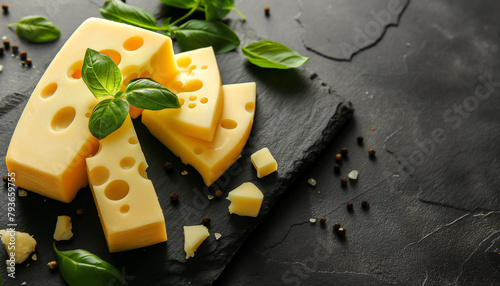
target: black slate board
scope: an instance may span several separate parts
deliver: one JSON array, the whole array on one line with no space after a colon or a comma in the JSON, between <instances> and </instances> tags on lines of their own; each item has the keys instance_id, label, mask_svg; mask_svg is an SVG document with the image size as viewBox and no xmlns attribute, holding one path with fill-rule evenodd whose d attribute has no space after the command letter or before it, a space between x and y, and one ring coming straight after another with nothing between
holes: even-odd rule
<instances>
[{"instance_id":1,"label":"black slate board","mask_svg":"<svg viewBox=\"0 0 500 286\"><path fill-rule=\"evenodd\" d=\"M289 71L264 70L249 65L239 51L217 56L224 84L251 81L257 81L257 106L254 124L249 140L242 153L242 157L210 188L205 187L200 177L192 167L186 166L148 132L138 119L134 123L139 139L149 165L148 175L155 186L167 223L168 242L140 249L114 254L108 252L90 189L81 189L73 203L65 204L31 193L26 197L17 197L16 217L17 229L34 235L38 242L37 251L38 260L25 262L17 267L15 284L25 281L30 285L59 285L63 283L59 274L48 270L46 263L55 259L52 247L52 236L57 216L63 214L72 216L74 237L68 242L57 243L61 250L80 248L93 252L122 271L130 285L201 284L209 284L217 277L247 236L264 218L266 214L294 180L325 147L332 137L352 114L353 108L320 80L314 73L303 68ZM22 93L2 94L0 105L1 139L0 152L3 156L0 172L6 174L4 158L11 135L32 88L52 58L52 56L37 58L37 69L9 71L20 76L26 73L33 76L29 82L17 80L12 82ZM230 202L225 199L227 192L247 181L254 182L263 192L265 197L259 218L251 218L229 215L227 208ZM186 261L183 246L184 241L182 226L200 224L204 215L212 217L210 228L211 236L201 245L194 257ZM262 147L269 147L279 164L278 172L258 180L250 160L250 155ZM219 188L225 192L222 198L209 200L207 196ZM180 204L172 205L168 195L175 191L180 195ZM61 38L56 46L45 46L48 55L53 55L65 38ZM0 198L1 209L4 214L8 193L4 191ZM173 172L165 173L163 165L166 160L174 164ZM7 222L7 215L0 216L0 224L3 228ZM81 208L85 210L85 216L76 216L76 210ZM212 235L217 231L223 237L217 241ZM0 268L1 276L6 277L5 268ZM180 175L183 170L189 171L187 176ZM13 281L5 278L7 286Z\"/></svg>"}]
</instances>

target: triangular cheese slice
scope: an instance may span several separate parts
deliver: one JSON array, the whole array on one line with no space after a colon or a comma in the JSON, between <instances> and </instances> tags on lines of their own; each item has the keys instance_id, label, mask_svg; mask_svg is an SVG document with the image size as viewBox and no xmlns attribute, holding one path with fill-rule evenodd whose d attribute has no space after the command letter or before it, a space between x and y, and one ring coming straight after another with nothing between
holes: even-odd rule
<instances>
[{"instance_id":1,"label":"triangular cheese slice","mask_svg":"<svg viewBox=\"0 0 500 286\"><path fill-rule=\"evenodd\" d=\"M129 116L119 129L100 141L100 148L98 153L92 157L86 159L87 163L89 181L110 252L122 251L147 246L161 242L166 241L167 237L164 216L152 183L147 177L146 170L148 165L143 154L131 119Z\"/></svg>"},{"instance_id":2,"label":"triangular cheese slice","mask_svg":"<svg viewBox=\"0 0 500 286\"><path fill-rule=\"evenodd\" d=\"M191 165L201 174L206 185L209 186L217 180L239 157L243 148L247 141L252 127L255 110L256 94L256 85L253 83L247 83L227 85L223 85L224 99L224 105L221 117L213 141L209 142L179 133L175 130L173 122L165 119L165 113L154 111L144 111L142 117L142 121L152 134L157 138L168 148L175 154L180 157L183 163Z\"/></svg>"},{"instance_id":3,"label":"triangular cheese slice","mask_svg":"<svg viewBox=\"0 0 500 286\"><path fill-rule=\"evenodd\" d=\"M195 225L191 226L184 226L184 234L185 242L184 247L186 254L186 259L193 257L195 252L204 240L210 235L208 230L205 226L201 225Z\"/></svg>"}]
</instances>

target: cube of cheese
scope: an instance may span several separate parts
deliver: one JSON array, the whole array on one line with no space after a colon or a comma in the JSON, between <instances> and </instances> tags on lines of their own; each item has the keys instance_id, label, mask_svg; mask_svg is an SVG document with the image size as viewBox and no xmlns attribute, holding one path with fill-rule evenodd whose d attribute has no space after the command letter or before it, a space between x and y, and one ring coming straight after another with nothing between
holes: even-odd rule
<instances>
[{"instance_id":1,"label":"cube of cheese","mask_svg":"<svg viewBox=\"0 0 500 286\"><path fill-rule=\"evenodd\" d=\"M100 151L95 155L87 159L89 181L110 252L115 252L138 248L166 241L167 237L165 219L152 182L148 179L146 171L148 166L140 145L131 119L128 117L119 129L100 141Z\"/></svg>"},{"instance_id":2,"label":"cube of cheese","mask_svg":"<svg viewBox=\"0 0 500 286\"><path fill-rule=\"evenodd\" d=\"M263 200L264 194L252 183L248 182L244 183L235 189L229 192L227 199L231 201L229 208L230 214L236 214L242 216L246 216L255 217L259 214L260 210Z\"/></svg>"},{"instance_id":3,"label":"cube of cheese","mask_svg":"<svg viewBox=\"0 0 500 286\"><path fill-rule=\"evenodd\" d=\"M175 154L180 157L183 163L192 165L201 175L206 185L209 186L217 180L239 157L248 139L252 127L255 110L256 94L256 85L253 83L246 83L226 85L223 86L224 94L224 105L221 118L213 140L209 142L180 133L176 131L173 122L166 120L161 112L145 110L142 116L142 121L152 134L157 138Z\"/></svg>"},{"instance_id":4,"label":"cube of cheese","mask_svg":"<svg viewBox=\"0 0 500 286\"><path fill-rule=\"evenodd\" d=\"M58 216L56 226L53 237L56 241L67 240L68 240L73 236L71 218L68 216L64 215L62 216Z\"/></svg>"},{"instance_id":5,"label":"cube of cheese","mask_svg":"<svg viewBox=\"0 0 500 286\"><path fill-rule=\"evenodd\" d=\"M208 229L203 225L194 225L192 226L184 226L184 236L185 240L184 249L186 253L186 259L191 258L189 257L194 257L194 253L205 239L210 235Z\"/></svg>"},{"instance_id":6,"label":"cube of cheese","mask_svg":"<svg viewBox=\"0 0 500 286\"><path fill-rule=\"evenodd\" d=\"M14 258L14 263L17 264L23 263L35 249L36 245L36 241L32 236L27 233L15 231L10 229L5 230L0 230L0 235L3 243L5 247L7 253L9 257ZM7 265L10 265L11 259L7 260Z\"/></svg>"},{"instance_id":7,"label":"cube of cheese","mask_svg":"<svg viewBox=\"0 0 500 286\"><path fill-rule=\"evenodd\" d=\"M150 75L155 81L167 83L179 73L174 60L171 39L163 35L128 25L95 18L90 18L83 23L66 42L47 69L34 90L15 129L6 157L7 170L16 174L16 185L63 202L69 202L73 200L78 190L88 184L84 159L98 150L98 140L92 136L88 129L88 121L92 110L98 102L87 87L81 77L81 70L86 49L91 48L109 56L119 67L124 77L124 83L142 75Z\"/></svg>"},{"instance_id":8,"label":"cube of cheese","mask_svg":"<svg viewBox=\"0 0 500 286\"><path fill-rule=\"evenodd\" d=\"M275 159L273 157L268 148L264 148L256 152L251 155L251 159L252 163L257 171L257 177L260 178L266 176L271 173L275 172L277 169L277 163Z\"/></svg>"}]
</instances>

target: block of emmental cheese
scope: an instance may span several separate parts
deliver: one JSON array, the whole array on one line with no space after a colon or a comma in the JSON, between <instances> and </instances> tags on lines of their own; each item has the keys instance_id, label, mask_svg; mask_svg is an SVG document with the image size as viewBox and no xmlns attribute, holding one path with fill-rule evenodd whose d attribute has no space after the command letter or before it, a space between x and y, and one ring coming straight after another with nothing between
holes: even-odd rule
<instances>
[{"instance_id":1,"label":"block of emmental cheese","mask_svg":"<svg viewBox=\"0 0 500 286\"><path fill-rule=\"evenodd\" d=\"M277 169L277 162L274 158L267 147L262 149L257 151L251 155L251 160L257 172L257 178L261 178L270 174L271 173L275 172Z\"/></svg>"},{"instance_id":2,"label":"block of emmental cheese","mask_svg":"<svg viewBox=\"0 0 500 286\"><path fill-rule=\"evenodd\" d=\"M138 248L166 241L167 236L164 216L153 185L147 176L146 170L148 166L136 135L131 119L128 117L119 129L100 141L100 147L97 154L87 159L87 164L89 181L110 252L115 252Z\"/></svg>"},{"instance_id":3,"label":"block of emmental cheese","mask_svg":"<svg viewBox=\"0 0 500 286\"><path fill-rule=\"evenodd\" d=\"M179 101L182 106L178 109L167 109L157 112L157 116L161 117L162 120L171 122L171 126L179 133L201 139L207 141L213 140L220 117L223 105L223 91L217 62L212 47L209 47L181 53L174 56L179 70L178 75L170 82L166 86L179 97Z\"/></svg>"},{"instance_id":4,"label":"block of emmental cheese","mask_svg":"<svg viewBox=\"0 0 500 286\"><path fill-rule=\"evenodd\" d=\"M264 196L262 192L252 183L246 182L248 183L244 183L235 189L228 193L227 199L231 201L229 208L230 214L236 214L241 216L245 216L256 217L260 211Z\"/></svg>"},{"instance_id":5,"label":"block of emmental cheese","mask_svg":"<svg viewBox=\"0 0 500 286\"><path fill-rule=\"evenodd\" d=\"M169 82L177 73L177 67L173 59L173 52L171 40L165 36L128 25L95 18L90 18L83 23L66 42L49 66L34 90L15 129L6 157L6 162L9 172L15 172L16 185L28 190L65 202L71 202L79 189L88 184L84 159L98 149L98 140L91 135L88 129L88 119L93 108L98 103L81 78L81 70L84 56L88 47L108 55L119 67L126 81L145 74L160 82Z\"/></svg>"},{"instance_id":6,"label":"block of emmental cheese","mask_svg":"<svg viewBox=\"0 0 500 286\"><path fill-rule=\"evenodd\" d=\"M180 157L183 163L191 165L199 172L208 187L213 183L239 158L240 154L248 139L252 126L255 112L256 92L256 85L253 83L246 83L227 85L223 85L224 99L224 105L221 117L214 137L211 143L206 141L179 133L175 130L173 121L166 121L162 115L154 111L144 111L142 117L142 121L152 134L157 138L168 148L175 154Z\"/></svg>"},{"instance_id":7,"label":"block of emmental cheese","mask_svg":"<svg viewBox=\"0 0 500 286\"><path fill-rule=\"evenodd\" d=\"M204 240L209 236L209 232L207 228L203 225L195 225L191 226L184 226L184 234L185 242L184 247L186 254L186 259L193 257L195 252Z\"/></svg>"}]
</instances>

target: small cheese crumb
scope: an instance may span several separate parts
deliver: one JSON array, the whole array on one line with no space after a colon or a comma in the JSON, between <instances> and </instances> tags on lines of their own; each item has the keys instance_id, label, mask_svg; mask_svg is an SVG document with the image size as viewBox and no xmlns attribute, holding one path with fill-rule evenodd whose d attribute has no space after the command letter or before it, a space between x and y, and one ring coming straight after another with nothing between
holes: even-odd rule
<instances>
[{"instance_id":1,"label":"small cheese crumb","mask_svg":"<svg viewBox=\"0 0 500 286\"><path fill-rule=\"evenodd\" d=\"M214 233L215 239L218 240L220 239L222 235L219 233Z\"/></svg>"},{"instance_id":2,"label":"small cheese crumb","mask_svg":"<svg viewBox=\"0 0 500 286\"><path fill-rule=\"evenodd\" d=\"M185 170L181 172L181 176L182 174L183 176L188 174L189 173Z\"/></svg>"},{"instance_id":3,"label":"small cheese crumb","mask_svg":"<svg viewBox=\"0 0 500 286\"><path fill-rule=\"evenodd\" d=\"M37 254L36 253L32 255L32 259L33 261L37 261Z\"/></svg>"},{"instance_id":4,"label":"small cheese crumb","mask_svg":"<svg viewBox=\"0 0 500 286\"><path fill-rule=\"evenodd\" d=\"M9 249L9 245L11 236L15 236L15 250L16 248L15 256L9 258L13 259L11 260L7 260L7 265L12 267L11 262L14 261L15 264L19 264L24 262L28 258L31 253L35 251L36 244L36 240L30 235L26 233L15 231L11 229L5 230L0 230L0 235L6 249L8 253L10 253ZM11 267L6 267L10 269Z\"/></svg>"},{"instance_id":5,"label":"small cheese crumb","mask_svg":"<svg viewBox=\"0 0 500 286\"><path fill-rule=\"evenodd\" d=\"M56 241L67 240L68 240L73 236L71 219L69 216L61 215L63 216L58 216L58 220L57 221L56 226L53 237Z\"/></svg>"},{"instance_id":6,"label":"small cheese crumb","mask_svg":"<svg viewBox=\"0 0 500 286\"><path fill-rule=\"evenodd\" d=\"M356 170L352 170L348 175L349 179L356 180L358 177L359 172Z\"/></svg>"},{"instance_id":7,"label":"small cheese crumb","mask_svg":"<svg viewBox=\"0 0 500 286\"><path fill-rule=\"evenodd\" d=\"M314 187L316 184L316 180L313 178L309 178L308 181L309 184Z\"/></svg>"},{"instance_id":8,"label":"small cheese crumb","mask_svg":"<svg viewBox=\"0 0 500 286\"><path fill-rule=\"evenodd\" d=\"M27 283L25 280L24 283L23 281L21 285L26 285Z\"/></svg>"},{"instance_id":9,"label":"small cheese crumb","mask_svg":"<svg viewBox=\"0 0 500 286\"><path fill-rule=\"evenodd\" d=\"M5 66L1 65L0 66L0 72L4 71L3 70L3 67Z\"/></svg>"},{"instance_id":10,"label":"small cheese crumb","mask_svg":"<svg viewBox=\"0 0 500 286\"><path fill-rule=\"evenodd\" d=\"M23 189L19 189L18 192L18 196L21 197L26 197L28 195L27 191Z\"/></svg>"},{"instance_id":11,"label":"small cheese crumb","mask_svg":"<svg viewBox=\"0 0 500 286\"><path fill-rule=\"evenodd\" d=\"M314 223L317 221L315 220L317 219L311 218L309 219L310 223Z\"/></svg>"},{"instance_id":12,"label":"small cheese crumb","mask_svg":"<svg viewBox=\"0 0 500 286\"><path fill-rule=\"evenodd\" d=\"M2 39L3 40L8 40L8 37L7 36L3 36Z\"/></svg>"},{"instance_id":13,"label":"small cheese crumb","mask_svg":"<svg viewBox=\"0 0 500 286\"><path fill-rule=\"evenodd\" d=\"M215 196L209 195L207 196L209 200L212 200L214 197Z\"/></svg>"}]
</instances>

